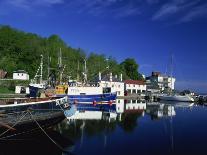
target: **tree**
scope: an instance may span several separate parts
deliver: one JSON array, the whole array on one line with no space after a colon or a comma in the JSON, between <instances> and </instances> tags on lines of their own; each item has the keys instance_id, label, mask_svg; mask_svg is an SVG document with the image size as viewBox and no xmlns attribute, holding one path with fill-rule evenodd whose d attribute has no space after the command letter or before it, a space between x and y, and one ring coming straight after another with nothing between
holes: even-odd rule
<instances>
[{"instance_id":1,"label":"tree","mask_svg":"<svg viewBox=\"0 0 207 155\"><path fill-rule=\"evenodd\" d=\"M142 79L142 75L139 73L138 72L138 67L139 67L135 60L136 59L130 58L128 58L124 60L120 65L122 70L126 73L126 77L123 78L126 78L124 79L129 78L133 80L138 80Z\"/></svg>"}]
</instances>

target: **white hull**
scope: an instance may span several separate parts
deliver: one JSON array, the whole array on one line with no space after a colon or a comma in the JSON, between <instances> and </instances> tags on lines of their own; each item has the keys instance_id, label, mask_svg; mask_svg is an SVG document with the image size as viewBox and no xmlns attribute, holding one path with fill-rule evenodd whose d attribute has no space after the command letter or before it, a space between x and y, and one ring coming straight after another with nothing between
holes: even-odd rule
<instances>
[{"instance_id":1,"label":"white hull","mask_svg":"<svg viewBox=\"0 0 207 155\"><path fill-rule=\"evenodd\" d=\"M117 115L116 113L108 112L107 113L102 111L76 111L76 112L73 116L69 117L66 118L69 120L98 120L105 119L107 117L109 119L116 119Z\"/></svg>"},{"instance_id":2,"label":"white hull","mask_svg":"<svg viewBox=\"0 0 207 155\"><path fill-rule=\"evenodd\" d=\"M192 97L185 95L186 96L176 95L163 95L165 96L160 96L160 100L166 101L170 101L185 102L194 102L194 99Z\"/></svg>"}]
</instances>

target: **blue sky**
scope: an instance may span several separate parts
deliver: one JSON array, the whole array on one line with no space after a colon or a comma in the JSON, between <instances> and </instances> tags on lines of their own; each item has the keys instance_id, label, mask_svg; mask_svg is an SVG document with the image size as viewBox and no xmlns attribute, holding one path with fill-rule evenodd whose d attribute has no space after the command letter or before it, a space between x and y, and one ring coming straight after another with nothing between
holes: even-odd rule
<instances>
[{"instance_id":1,"label":"blue sky","mask_svg":"<svg viewBox=\"0 0 207 155\"><path fill-rule=\"evenodd\" d=\"M174 57L174 75L177 79L176 87L179 89L189 88L201 92L207 92L207 4L207 0L0 0L0 24L11 26L24 31L36 33L42 36L48 36L52 34L58 34L69 45L73 47L79 47L89 52L103 53L109 56L113 56L120 62L128 57L135 58L140 65L139 69L143 74L148 75L154 70L164 72L169 68L170 57L172 53Z\"/></svg>"}]
</instances>

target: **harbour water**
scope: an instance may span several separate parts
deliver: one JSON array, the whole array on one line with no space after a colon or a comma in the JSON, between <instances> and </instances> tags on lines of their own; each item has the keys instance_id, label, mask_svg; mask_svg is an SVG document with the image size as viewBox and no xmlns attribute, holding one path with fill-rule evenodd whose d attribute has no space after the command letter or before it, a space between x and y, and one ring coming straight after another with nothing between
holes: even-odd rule
<instances>
[{"instance_id":1,"label":"harbour water","mask_svg":"<svg viewBox=\"0 0 207 155\"><path fill-rule=\"evenodd\" d=\"M29 154L54 154L74 154L78 155L89 154L119 154L123 155L128 154L136 154L149 155L153 154L160 155L189 154L188 155L198 154L202 155L207 154L206 146L207 140L207 107L203 105L197 105L190 103L154 103L138 102L134 100L125 102L123 112L120 109L116 119L107 117L102 117L102 119L78 120L70 120L72 121L65 120L53 128L46 131L51 138L57 143L55 145L44 133L32 134L25 137L20 136L15 139L5 140L0 142L1 154Z\"/></svg>"}]
</instances>

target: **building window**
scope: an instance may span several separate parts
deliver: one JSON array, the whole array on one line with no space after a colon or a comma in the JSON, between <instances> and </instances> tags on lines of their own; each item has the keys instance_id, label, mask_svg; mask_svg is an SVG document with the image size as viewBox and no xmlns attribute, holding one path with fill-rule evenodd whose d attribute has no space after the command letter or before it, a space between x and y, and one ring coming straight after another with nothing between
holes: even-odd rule
<instances>
[{"instance_id":1,"label":"building window","mask_svg":"<svg viewBox=\"0 0 207 155\"><path fill-rule=\"evenodd\" d=\"M132 93L135 94L136 93L136 89L133 89Z\"/></svg>"},{"instance_id":2,"label":"building window","mask_svg":"<svg viewBox=\"0 0 207 155\"><path fill-rule=\"evenodd\" d=\"M116 92L119 94L117 95L120 95L120 91Z\"/></svg>"},{"instance_id":3,"label":"building window","mask_svg":"<svg viewBox=\"0 0 207 155\"><path fill-rule=\"evenodd\" d=\"M135 85L132 86L135 87Z\"/></svg>"},{"instance_id":4,"label":"building window","mask_svg":"<svg viewBox=\"0 0 207 155\"><path fill-rule=\"evenodd\" d=\"M132 100L132 103L136 103L136 100Z\"/></svg>"},{"instance_id":5,"label":"building window","mask_svg":"<svg viewBox=\"0 0 207 155\"><path fill-rule=\"evenodd\" d=\"M120 103L120 100L118 100L118 103Z\"/></svg>"},{"instance_id":6,"label":"building window","mask_svg":"<svg viewBox=\"0 0 207 155\"><path fill-rule=\"evenodd\" d=\"M142 93L145 93L147 91L143 90L142 89Z\"/></svg>"},{"instance_id":7,"label":"building window","mask_svg":"<svg viewBox=\"0 0 207 155\"><path fill-rule=\"evenodd\" d=\"M128 94L131 94L131 89L129 89L127 90Z\"/></svg>"},{"instance_id":8,"label":"building window","mask_svg":"<svg viewBox=\"0 0 207 155\"><path fill-rule=\"evenodd\" d=\"M141 90L137 90L138 95L140 92L141 94Z\"/></svg>"}]
</instances>

